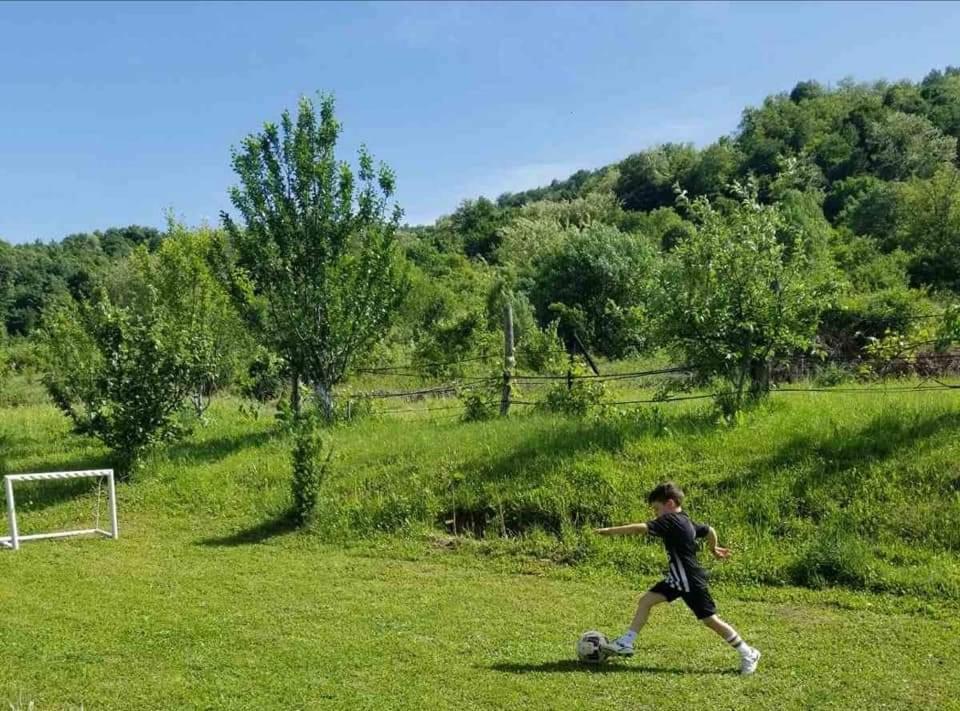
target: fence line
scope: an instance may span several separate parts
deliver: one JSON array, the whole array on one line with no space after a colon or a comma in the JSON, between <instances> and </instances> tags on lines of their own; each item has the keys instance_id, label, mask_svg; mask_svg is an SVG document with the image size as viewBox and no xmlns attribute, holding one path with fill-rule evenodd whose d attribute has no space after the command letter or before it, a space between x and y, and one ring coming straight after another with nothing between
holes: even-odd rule
<instances>
[{"instance_id":1,"label":"fence line","mask_svg":"<svg viewBox=\"0 0 960 711\"><path fill-rule=\"evenodd\" d=\"M515 374L511 381L521 387L542 387L561 382L588 381L601 383L624 381L664 375L689 374L698 368L694 365L681 365L620 373L598 374ZM384 392L363 392L344 396L358 400L382 400L400 398L424 398L430 396L439 398L503 382L500 376L464 378L432 387ZM501 356L497 354L482 354L477 356L455 360L418 363L357 369L355 373L374 374L395 377L430 378L429 373L411 372L412 368L440 367L498 360ZM855 393L878 394L960 389L960 386L950 386L935 380L937 386L867 388L774 387L769 390L770 394L801 392L847 394ZM832 364L854 368L865 365L878 365L884 361L867 357L850 360L837 355L815 356L803 355L780 364L787 369L802 369ZM960 353L927 352L893 356L883 364L886 368L901 361L916 366L928 361L960 362ZM705 399L718 397L721 393L613 401L602 403L606 405L627 405L654 404ZM461 404L441 407L415 409L407 408L383 410L376 414L423 412L457 409ZM522 406L534 406L540 403L533 401L515 400L511 403ZM920 343L906 348L921 347L928 344ZM915 318L941 318L932 315Z\"/></svg>"}]
</instances>

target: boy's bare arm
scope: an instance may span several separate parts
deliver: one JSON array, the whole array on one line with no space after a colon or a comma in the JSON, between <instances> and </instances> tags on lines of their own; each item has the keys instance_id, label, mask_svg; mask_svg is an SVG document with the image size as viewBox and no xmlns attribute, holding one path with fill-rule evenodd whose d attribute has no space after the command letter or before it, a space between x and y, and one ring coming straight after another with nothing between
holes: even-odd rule
<instances>
[{"instance_id":1,"label":"boy's bare arm","mask_svg":"<svg viewBox=\"0 0 960 711\"><path fill-rule=\"evenodd\" d=\"M724 559L729 557L731 553L730 550L719 546L717 533L713 527L709 527L707 538L707 543L710 551L717 559Z\"/></svg>"},{"instance_id":2,"label":"boy's bare arm","mask_svg":"<svg viewBox=\"0 0 960 711\"><path fill-rule=\"evenodd\" d=\"M596 534L603 535L617 535L621 536L632 535L644 535L648 533L648 527L646 523L636 523L612 527L594 529Z\"/></svg>"}]
</instances>

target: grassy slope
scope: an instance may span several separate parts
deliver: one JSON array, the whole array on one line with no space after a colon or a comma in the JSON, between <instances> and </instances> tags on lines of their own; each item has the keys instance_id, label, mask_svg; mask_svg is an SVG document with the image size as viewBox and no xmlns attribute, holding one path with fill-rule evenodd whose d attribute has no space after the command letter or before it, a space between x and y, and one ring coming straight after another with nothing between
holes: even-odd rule
<instances>
[{"instance_id":1,"label":"grassy slope","mask_svg":"<svg viewBox=\"0 0 960 711\"><path fill-rule=\"evenodd\" d=\"M726 674L736 660L679 606L658 612L637 659L593 674L569 663L572 640L587 627L617 631L628 617L636 588L650 583L662 557L653 545L599 542L567 533L563 541L535 534L519 542L486 541L465 547L494 557L450 553L413 534L333 547L316 537L284 535L271 519L285 505L288 474L284 445L271 435L269 421L240 418L229 402L214 409L211 425L153 462L139 482L121 487L122 541L30 544L17 554L0 554L0 638L10 664L0 665L0 700L35 699L42 709L84 703L86 708L224 707L498 708L513 707L740 708L746 698L755 708L956 706L960 683L950 671L960 660L956 603L936 592L956 572L955 517L957 393L915 395L798 396L760 412L732 431L707 427L693 405L664 420L627 418L608 424L538 417L476 425L420 418L406 426L374 421L337 431L337 474L327 487L327 536L350 536L370 523L414 534L450 501L465 507L489 497L523 502L527 516L569 510L576 492L562 487L571 478L589 491L613 490L611 518L642 515L642 491L667 470L688 485L695 512L715 523L738 550L738 561L715 571L722 613L766 650L762 675L748 681ZM839 562L867 566L877 589L891 589L901 580L910 597L748 586L755 577L775 579L818 541L817 528L837 516L851 516L878 541L864 561L841 545ZM99 447L67 435L64 422L50 407L41 405L0 410L0 445L9 471L96 465ZM69 489L23 498L26 526L52 525L91 516L92 498ZM851 483L857 496L831 504L822 487L836 481ZM542 558L565 556L592 564L573 569L511 554L519 551ZM607 497L578 500L588 511Z\"/></svg>"}]
</instances>

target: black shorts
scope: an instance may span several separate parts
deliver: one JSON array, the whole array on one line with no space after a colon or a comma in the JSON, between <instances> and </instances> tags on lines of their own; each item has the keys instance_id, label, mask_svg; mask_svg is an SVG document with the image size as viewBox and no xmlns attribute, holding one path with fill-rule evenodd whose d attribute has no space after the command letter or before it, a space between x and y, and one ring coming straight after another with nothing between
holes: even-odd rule
<instances>
[{"instance_id":1,"label":"black shorts","mask_svg":"<svg viewBox=\"0 0 960 711\"><path fill-rule=\"evenodd\" d=\"M707 587L693 587L690 592L683 592L675 588L665 580L653 586L649 591L665 596L668 602L672 602L678 598L682 598L686 604L700 621L716 614L716 607Z\"/></svg>"}]
</instances>

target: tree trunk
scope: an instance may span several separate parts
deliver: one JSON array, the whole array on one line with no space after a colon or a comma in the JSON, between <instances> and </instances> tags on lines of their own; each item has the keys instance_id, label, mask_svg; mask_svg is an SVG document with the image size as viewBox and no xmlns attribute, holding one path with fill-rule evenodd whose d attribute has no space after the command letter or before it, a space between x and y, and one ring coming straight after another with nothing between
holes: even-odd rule
<instances>
[{"instance_id":1,"label":"tree trunk","mask_svg":"<svg viewBox=\"0 0 960 711\"><path fill-rule=\"evenodd\" d=\"M750 375L751 385L750 390L751 396L755 399L762 397L769 391L770 373L770 364L765 360L761 360L757 359L752 362Z\"/></svg>"},{"instance_id":2,"label":"tree trunk","mask_svg":"<svg viewBox=\"0 0 960 711\"><path fill-rule=\"evenodd\" d=\"M295 369L291 379L291 406L296 417L299 418L302 410L300 388L300 376L299 371Z\"/></svg>"},{"instance_id":3,"label":"tree trunk","mask_svg":"<svg viewBox=\"0 0 960 711\"><path fill-rule=\"evenodd\" d=\"M331 386L323 383L316 383L314 389L317 399L322 409L324 419L329 423L333 422L334 414L334 405L333 390Z\"/></svg>"}]
</instances>

